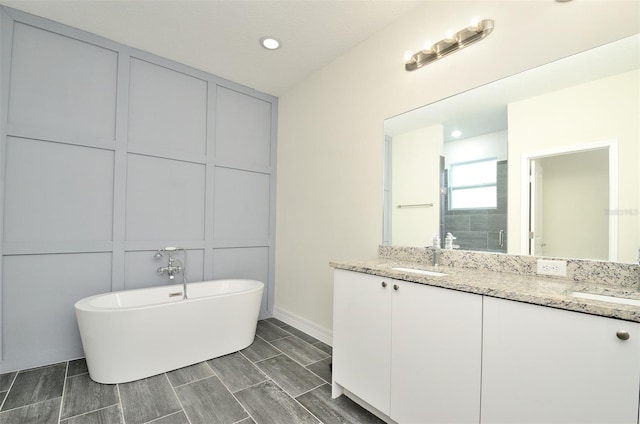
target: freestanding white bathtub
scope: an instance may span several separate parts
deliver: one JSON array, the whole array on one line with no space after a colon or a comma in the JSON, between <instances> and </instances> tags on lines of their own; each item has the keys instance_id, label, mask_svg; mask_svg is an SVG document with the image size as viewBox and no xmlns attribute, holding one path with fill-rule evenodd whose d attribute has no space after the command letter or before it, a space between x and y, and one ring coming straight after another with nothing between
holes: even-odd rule
<instances>
[{"instance_id":1,"label":"freestanding white bathtub","mask_svg":"<svg viewBox=\"0 0 640 424\"><path fill-rule=\"evenodd\" d=\"M90 377L98 383L113 384L137 380L228 354L245 348L253 343L260 308L264 284L258 281L228 279L187 284L188 299L182 300L183 285L174 285L107 293L85 298L75 303L75 310Z\"/></svg>"}]
</instances>

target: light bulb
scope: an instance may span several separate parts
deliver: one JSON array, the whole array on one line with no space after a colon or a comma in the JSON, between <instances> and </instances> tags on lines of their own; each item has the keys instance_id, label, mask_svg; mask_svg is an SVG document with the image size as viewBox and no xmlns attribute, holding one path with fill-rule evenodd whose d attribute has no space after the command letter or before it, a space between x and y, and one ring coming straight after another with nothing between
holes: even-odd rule
<instances>
[{"instance_id":1,"label":"light bulb","mask_svg":"<svg viewBox=\"0 0 640 424\"><path fill-rule=\"evenodd\" d=\"M412 55L411 51L405 51L404 56L404 62L407 63L411 63L415 60L414 59L412 56Z\"/></svg>"},{"instance_id":2,"label":"light bulb","mask_svg":"<svg viewBox=\"0 0 640 424\"><path fill-rule=\"evenodd\" d=\"M446 39L445 40L449 42L451 42L455 41L455 34L452 30L448 30L450 31L447 31Z\"/></svg>"},{"instance_id":3,"label":"light bulb","mask_svg":"<svg viewBox=\"0 0 640 424\"><path fill-rule=\"evenodd\" d=\"M433 51L433 43L430 41L425 41L422 51L425 53L429 53Z\"/></svg>"},{"instance_id":4,"label":"light bulb","mask_svg":"<svg viewBox=\"0 0 640 424\"><path fill-rule=\"evenodd\" d=\"M407 62L411 59L412 54L410 50L409 52L408 50L404 52L404 61Z\"/></svg>"}]
</instances>

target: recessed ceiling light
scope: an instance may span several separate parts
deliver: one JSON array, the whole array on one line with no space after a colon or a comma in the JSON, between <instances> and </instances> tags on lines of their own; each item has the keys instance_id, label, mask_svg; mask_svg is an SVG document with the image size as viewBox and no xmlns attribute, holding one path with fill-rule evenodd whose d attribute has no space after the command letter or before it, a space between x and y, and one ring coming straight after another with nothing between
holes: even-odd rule
<instances>
[{"instance_id":1,"label":"recessed ceiling light","mask_svg":"<svg viewBox=\"0 0 640 424\"><path fill-rule=\"evenodd\" d=\"M462 134L463 133L459 130L455 130L453 131L452 131L451 135L452 137L457 138L461 136Z\"/></svg>"},{"instance_id":2,"label":"recessed ceiling light","mask_svg":"<svg viewBox=\"0 0 640 424\"><path fill-rule=\"evenodd\" d=\"M281 47L281 43L277 38L269 36L265 36L265 37L260 38L260 44L265 48L269 50L275 50Z\"/></svg>"}]
</instances>

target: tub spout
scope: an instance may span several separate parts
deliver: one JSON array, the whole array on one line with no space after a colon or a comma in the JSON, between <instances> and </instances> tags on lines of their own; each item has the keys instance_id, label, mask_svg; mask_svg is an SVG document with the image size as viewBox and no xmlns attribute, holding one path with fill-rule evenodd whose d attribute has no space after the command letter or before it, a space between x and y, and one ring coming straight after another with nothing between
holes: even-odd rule
<instances>
[{"instance_id":1,"label":"tub spout","mask_svg":"<svg viewBox=\"0 0 640 424\"><path fill-rule=\"evenodd\" d=\"M174 266L175 265L170 265L166 267L161 267L156 270L157 274L161 275L165 273L169 274L169 279L172 280L174 279L176 274L183 272L183 268L179 261L174 260L173 263L179 262L177 263L180 265Z\"/></svg>"}]
</instances>

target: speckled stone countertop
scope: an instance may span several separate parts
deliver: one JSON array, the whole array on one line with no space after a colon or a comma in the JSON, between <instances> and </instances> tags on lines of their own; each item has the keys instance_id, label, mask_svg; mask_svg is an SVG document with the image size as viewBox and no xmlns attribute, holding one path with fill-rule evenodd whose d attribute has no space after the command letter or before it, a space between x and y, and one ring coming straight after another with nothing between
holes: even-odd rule
<instances>
[{"instance_id":1,"label":"speckled stone countertop","mask_svg":"<svg viewBox=\"0 0 640 424\"><path fill-rule=\"evenodd\" d=\"M329 263L334 268L352 271L472 293L573 311L636 322L640 322L640 306L625 305L602 301L578 298L570 295L571 292L584 292L640 300L640 292L637 288L623 285L597 284L593 282L509 272L498 272L480 269L445 266L434 267L424 265L432 262L424 261L409 261L382 257L377 259L354 261L335 261ZM401 267L441 272L449 275L443 276L431 276L394 270L393 268Z\"/></svg>"}]
</instances>

